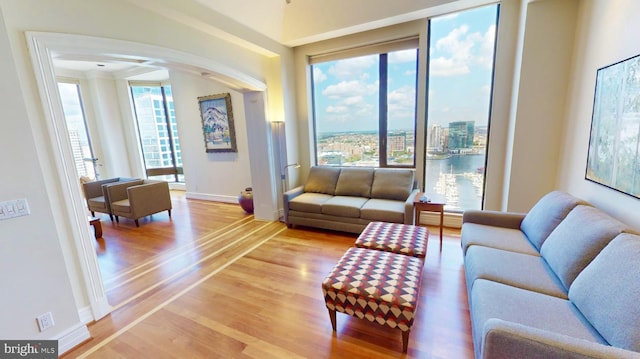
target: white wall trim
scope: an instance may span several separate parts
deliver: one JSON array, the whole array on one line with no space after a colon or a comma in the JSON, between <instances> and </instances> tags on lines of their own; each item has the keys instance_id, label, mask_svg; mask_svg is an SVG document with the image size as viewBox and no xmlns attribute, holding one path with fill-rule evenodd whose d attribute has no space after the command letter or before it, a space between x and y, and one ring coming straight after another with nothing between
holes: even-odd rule
<instances>
[{"instance_id":1,"label":"white wall trim","mask_svg":"<svg viewBox=\"0 0 640 359\"><path fill-rule=\"evenodd\" d=\"M58 232L58 237L62 241L66 236L60 234L65 232L62 227L68 228L74 245L79 258L78 263L85 288L85 295L89 302L95 320L101 318L110 312L110 308L104 305L107 301L93 243L87 222L87 217L84 207L78 204L84 203L74 164L69 159L73 158L63 110L60 98L51 56L52 48L33 33L27 33L26 35L38 88L42 103L46 124L47 135L51 142L50 153L57 154L52 156L55 160L53 168L57 174L60 185L59 192L65 194L59 202L64 211L59 217ZM41 156L38 161L46 161L49 159ZM66 257L65 261L71 260Z\"/></svg>"},{"instance_id":2,"label":"white wall trim","mask_svg":"<svg viewBox=\"0 0 640 359\"><path fill-rule=\"evenodd\" d=\"M58 356L68 351L86 340L91 338L90 332L85 324L79 324L75 326L64 332L57 338L58 342Z\"/></svg>"},{"instance_id":3,"label":"white wall trim","mask_svg":"<svg viewBox=\"0 0 640 359\"><path fill-rule=\"evenodd\" d=\"M78 309L78 314L81 322L85 324L88 324L94 321L93 316L91 311L91 307L87 306Z\"/></svg>"},{"instance_id":4,"label":"white wall trim","mask_svg":"<svg viewBox=\"0 0 640 359\"><path fill-rule=\"evenodd\" d=\"M219 195L203 193L190 192L186 192L185 195L187 199L193 199L209 201L220 202L227 203L238 204L238 199L235 197L224 195Z\"/></svg>"}]
</instances>

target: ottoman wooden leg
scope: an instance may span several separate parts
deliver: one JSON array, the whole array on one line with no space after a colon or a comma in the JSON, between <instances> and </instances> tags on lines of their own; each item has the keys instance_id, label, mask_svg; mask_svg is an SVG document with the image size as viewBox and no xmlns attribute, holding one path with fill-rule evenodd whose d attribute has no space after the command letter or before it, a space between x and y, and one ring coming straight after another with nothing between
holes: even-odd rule
<instances>
[{"instance_id":1,"label":"ottoman wooden leg","mask_svg":"<svg viewBox=\"0 0 640 359\"><path fill-rule=\"evenodd\" d=\"M330 320L331 320L332 328L334 332L337 331L336 328L336 311L327 308L329 312Z\"/></svg>"},{"instance_id":2,"label":"ottoman wooden leg","mask_svg":"<svg viewBox=\"0 0 640 359\"><path fill-rule=\"evenodd\" d=\"M410 331L408 330L406 331L402 331L403 350L403 353L407 353L408 346L408 342Z\"/></svg>"}]
</instances>

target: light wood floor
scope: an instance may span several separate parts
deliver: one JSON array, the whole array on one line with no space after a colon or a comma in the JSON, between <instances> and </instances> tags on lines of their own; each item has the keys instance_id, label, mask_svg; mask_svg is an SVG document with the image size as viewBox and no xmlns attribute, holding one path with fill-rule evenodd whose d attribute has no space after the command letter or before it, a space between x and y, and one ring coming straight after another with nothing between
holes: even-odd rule
<instances>
[{"instance_id":1,"label":"light wood floor","mask_svg":"<svg viewBox=\"0 0 640 359\"><path fill-rule=\"evenodd\" d=\"M436 227L432 228L417 314L409 340L408 354L402 355L401 331L338 313L337 335L332 332L329 317L319 285L347 248L352 246L357 235L298 227L289 230L283 223L257 221L235 205L185 199L181 192L173 192L173 220L165 212L141 220L139 228L125 218L117 225L102 215L103 237L95 245L109 300L115 310L108 316L88 326L93 338L65 354L63 358L372 358L473 358L472 341L458 230L445 230L445 239L441 250Z\"/></svg>"}]
</instances>

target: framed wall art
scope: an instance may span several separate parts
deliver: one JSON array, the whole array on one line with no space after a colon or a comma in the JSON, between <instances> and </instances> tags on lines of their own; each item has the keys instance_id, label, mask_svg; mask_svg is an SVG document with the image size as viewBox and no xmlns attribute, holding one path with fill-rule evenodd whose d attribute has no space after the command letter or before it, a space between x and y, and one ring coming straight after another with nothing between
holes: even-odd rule
<instances>
[{"instance_id":1,"label":"framed wall art","mask_svg":"<svg viewBox=\"0 0 640 359\"><path fill-rule=\"evenodd\" d=\"M231 97L229 93L220 94L198 97L199 107L202 120L202 125L204 137L205 147L207 153L218 152L237 152Z\"/></svg>"},{"instance_id":2,"label":"framed wall art","mask_svg":"<svg viewBox=\"0 0 640 359\"><path fill-rule=\"evenodd\" d=\"M586 173L586 179L640 199L640 55L633 57L597 70L596 83Z\"/></svg>"}]
</instances>

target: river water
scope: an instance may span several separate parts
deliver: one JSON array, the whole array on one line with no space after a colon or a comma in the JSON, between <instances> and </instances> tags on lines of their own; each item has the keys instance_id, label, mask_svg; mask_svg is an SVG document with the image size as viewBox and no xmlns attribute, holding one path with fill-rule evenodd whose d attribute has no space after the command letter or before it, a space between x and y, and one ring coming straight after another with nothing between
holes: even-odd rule
<instances>
[{"instance_id":1,"label":"river water","mask_svg":"<svg viewBox=\"0 0 640 359\"><path fill-rule=\"evenodd\" d=\"M452 155L449 157L437 159L427 159L426 163L425 190L426 194L435 193L445 196L447 202L446 211L462 211L468 209L481 209L482 205L482 197L484 182L485 154L475 154L473 155Z\"/></svg>"}]
</instances>

